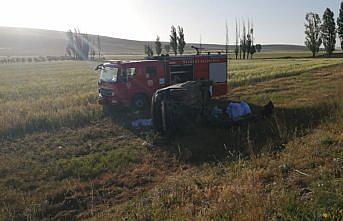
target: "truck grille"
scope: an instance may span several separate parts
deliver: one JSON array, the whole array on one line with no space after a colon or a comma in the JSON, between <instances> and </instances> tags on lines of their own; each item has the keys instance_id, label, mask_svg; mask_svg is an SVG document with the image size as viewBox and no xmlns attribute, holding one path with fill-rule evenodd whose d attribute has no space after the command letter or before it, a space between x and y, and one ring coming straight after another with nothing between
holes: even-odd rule
<instances>
[{"instance_id":1,"label":"truck grille","mask_svg":"<svg viewBox=\"0 0 343 221\"><path fill-rule=\"evenodd\" d=\"M99 91L100 94L105 97L109 97L112 96L112 90L110 89L100 88Z\"/></svg>"}]
</instances>

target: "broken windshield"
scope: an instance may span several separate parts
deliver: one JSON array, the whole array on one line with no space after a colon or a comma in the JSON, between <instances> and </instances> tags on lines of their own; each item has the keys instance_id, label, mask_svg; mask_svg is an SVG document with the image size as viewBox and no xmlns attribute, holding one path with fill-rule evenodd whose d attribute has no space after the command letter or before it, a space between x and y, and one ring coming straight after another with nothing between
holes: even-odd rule
<instances>
[{"instance_id":1,"label":"broken windshield","mask_svg":"<svg viewBox=\"0 0 343 221\"><path fill-rule=\"evenodd\" d=\"M107 67L105 66L101 71L100 76L100 80L104 81L105 82L117 82L118 75L119 69L116 67L111 67L107 66Z\"/></svg>"}]
</instances>

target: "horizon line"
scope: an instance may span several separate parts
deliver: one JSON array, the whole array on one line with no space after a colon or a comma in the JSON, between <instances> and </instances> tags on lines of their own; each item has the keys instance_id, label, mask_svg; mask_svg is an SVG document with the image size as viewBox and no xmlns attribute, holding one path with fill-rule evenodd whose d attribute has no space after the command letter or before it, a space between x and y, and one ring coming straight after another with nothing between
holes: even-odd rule
<instances>
[{"instance_id":1,"label":"horizon line","mask_svg":"<svg viewBox=\"0 0 343 221\"><path fill-rule=\"evenodd\" d=\"M34 27L30 27L6 26L1 25L0 28L22 29L36 30L47 31L52 31L65 33L69 30L65 31L53 29L38 28ZM115 36L102 35L90 33L83 33L81 30L81 34L85 34L90 35L104 37L108 38L112 38L122 40L132 41L143 42L154 42L154 40L147 40L131 39L115 37ZM295 46L306 47L306 45L305 44L287 43L259 43L259 44L267 46L287 45L291 46ZM212 45L216 45L225 46L225 43L201 43L203 44ZM199 42L191 42L187 44L199 44ZM160 41L163 43L167 43L169 41ZM235 44L229 44L229 46L235 46ZM73 29L68 29L71 30Z\"/></svg>"}]
</instances>

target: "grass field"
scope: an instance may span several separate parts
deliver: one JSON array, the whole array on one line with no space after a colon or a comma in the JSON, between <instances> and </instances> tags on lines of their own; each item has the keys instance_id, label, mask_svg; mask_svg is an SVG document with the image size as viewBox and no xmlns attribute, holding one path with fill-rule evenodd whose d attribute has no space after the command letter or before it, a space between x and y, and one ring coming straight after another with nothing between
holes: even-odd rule
<instances>
[{"instance_id":1,"label":"grass field","mask_svg":"<svg viewBox=\"0 0 343 221\"><path fill-rule=\"evenodd\" d=\"M83 62L54 62L50 63L5 65L0 66L2 83L0 87L1 114L0 119L1 125L0 132L1 136L24 134L25 132L41 130L48 130L65 126L79 126L99 117L99 107L96 103L97 85L97 74L93 71L95 64Z\"/></svg>"},{"instance_id":2,"label":"grass field","mask_svg":"<svg viewBox=\"0 0 343 221\"><path fill-rule=\"evenodd\" d=\"M169 144L156 144L152 147L155 136L151 131L136 131L130 128L128 119L138 117L126 111L119 112L112 118L103 115L100 106L96 104L97 92L97 73L93 71L96 63L67 61L9 65L0 65L0 216L0 220L46 219L69 220L91 218L103 220L116 220L126 217L130 220L202 220L263 220L280 217L286 220L341 217L343 212L340 207L343 203L342 169L343 119L342 107L343 63L342 59L258 59L249 61L231 61L229 74L231 89L229 95L221 98L219 102L242 99L250 102L257 109L271 99L277 106L277 121L252 124L247 136L247 127L228 129L215 129L201 128L179 137ZM279 152L274 150L278 145L285 149ZM207 134L208 139L193 139Z\"/></svg>"},{"instance_id":3,"label":"grass field","mask_svg":"<svg viewBox=\"0 0 343 221\"><path fill-rule=\"evenodd\" d=\"M0 137L7 136L24 134L28 132L52 130L58 128L84 125L92 121L101 117L101 108L96 104L97 94L97 73L93 71L97 63L66 61L64 62L53 62L11 65L1 65L1 75L2 83L0 87L0 107L2 111L0 114ZM231 61L229 73L230 77L229 85L234 86L254 83L273 78L296 75L309 70L341 63L341 59L269 59L267 60Z\"/></svg>"},{"instance_id":4,"label":"grass field","mask_svg":"<svg viewBox=\"0 0 343 221\"><path fill-rule=\"evenodd\" d=\"M273 59L243 60L232 60L229 72L230 79L229 83L233 86L256 83L262 81L279 77L285 77L299 74L303 72L336 64L342 63L342 59L298 59L295 58L291 59Z\"/></svg>"}]
</instances>

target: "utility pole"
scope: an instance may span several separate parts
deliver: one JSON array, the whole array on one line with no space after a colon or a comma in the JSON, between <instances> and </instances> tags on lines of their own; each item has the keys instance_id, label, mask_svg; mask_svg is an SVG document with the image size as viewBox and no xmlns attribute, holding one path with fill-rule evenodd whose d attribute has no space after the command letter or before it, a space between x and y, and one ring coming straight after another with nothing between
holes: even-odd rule
<instances>
[{"instance_id":1,"label":"utility pole","mask_svg":"<svg viewBox=\"0 0 343 221\"><path fill-rule=\"evenodd\" d=\"M199 54L203 53L201 52L202 50L202 37L200 33L200 40L199 49L200 53Z\"/></svg>"},{"instance_id":2,"label":"utility pole","mask_svg":"<svg viewBox=\"0 0 343 221\"><path fill-rule=\"evenodd\" d=\"M235 51L236 61L238 58L239 49L238 42L239 37L238 33L238 29L237 18L236 19L236 26L235 41L236 39L235 44Z\"/></svg>"},{"instance_id":3,"label":"utility pole","mask_svg":"<svg viewBox=\"0 0 343 221\"><path fill-rule=\"evenodd\" d=\"M228 55L228 47L229 41L228 30L228 26L227 19L225 23L226 27L226 46L225 51L226 49L226 55Z\"/></svg>"},{"instance_id":4,"label":"utility pole","mask_svg":"<svg viewBox=\"0 0 343 221\"><path fill-rule=\"evenodd\" d=\"M251 25L251 32L250 30L251 34L251 40L252 44L251 42L251 47L255 47L254 44L254 24L252 20ZM251 53L251 60L253 56L253 53ZM256 48L253 49L255 49L254 52L255 53L256 52Z\"/></svg>"},{"instance_id":5,"label":"utility pole","mask_svg":"<svg viewBox=\"0 0 343 221\"><path fill-rule=\"evenodd\" d=\"M241 22L239 19L239 40L240 44L239 49L239 56L241 60L242 58L242 46L241 31Z\"/></svg>"}]
</instances>

